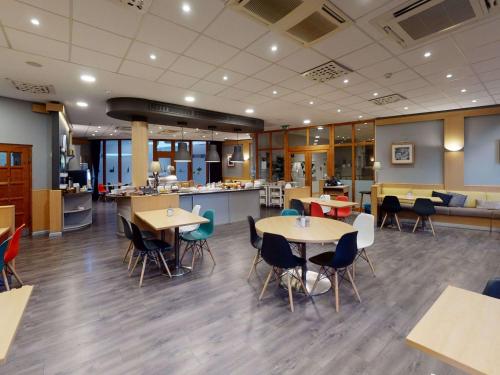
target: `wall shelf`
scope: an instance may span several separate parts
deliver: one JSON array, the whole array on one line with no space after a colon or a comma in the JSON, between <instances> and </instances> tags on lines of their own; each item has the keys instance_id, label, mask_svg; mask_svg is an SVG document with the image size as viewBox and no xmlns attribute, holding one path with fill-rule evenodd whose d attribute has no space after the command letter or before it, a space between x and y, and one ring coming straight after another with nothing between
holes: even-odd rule
<instances>
[{"instance_id":1,"label":"wall shelf","mask_svg":"<svg viewBox=\"0 0 500 375\"><path fill-rule=\"evenodd\" d=\"M73 193L63 194L62 198L63 214L63 231L68 231L80 229L92 225L92 194L89 192L83 192L81 193Z\"/></svg>"}]
</instances>

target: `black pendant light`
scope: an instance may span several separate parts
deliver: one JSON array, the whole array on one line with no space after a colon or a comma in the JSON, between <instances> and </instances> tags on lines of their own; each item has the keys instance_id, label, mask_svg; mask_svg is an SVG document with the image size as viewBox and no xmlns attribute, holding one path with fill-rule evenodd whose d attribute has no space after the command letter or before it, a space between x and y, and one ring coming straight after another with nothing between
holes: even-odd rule
<instances>
[{"instance_id":1,"label":"black pendant light","mask_svg":"<svg viewBox=\"0 0 500 375\"><path fill-rule=\"evenodd\" d=\"M174 162L191 162L191 156L188 150L188 146L186 142L183 142L183 127L188 123L184 122L177 122L179 123L177 124L181 126L181 141L178 145L178 149L175 153L174 160Z\"/></svg>"},{"instance_id":2,"label":"black pendant light","mask_svg":"<svg viewBox=\"0 0 500 375\"><path fill-rule=\"evenodd\" d=\"M221 161L219 155L217 151L217 147L215 143L213 143L214 141L213 135L215 127L216 126L209 126L209 128L212 132L212 141L209 145L208 154L207 152L206 159L206 163L217 163Z\"/></svg>"},{"instance_id":3,"label":"black pendant light","mask_svg":"<svg viewBox=\"0 0 500 375\"><path fill-rule=\"evenodd\" d=\"M235 129L235 130L237 137L237 143L234 147L234 149L233 153L231 157L231 161L234 163L244 163L244 158L242 150L242 145L238 144L238 131L239 133L240 129Z\"/></svg>"}]
</instances>

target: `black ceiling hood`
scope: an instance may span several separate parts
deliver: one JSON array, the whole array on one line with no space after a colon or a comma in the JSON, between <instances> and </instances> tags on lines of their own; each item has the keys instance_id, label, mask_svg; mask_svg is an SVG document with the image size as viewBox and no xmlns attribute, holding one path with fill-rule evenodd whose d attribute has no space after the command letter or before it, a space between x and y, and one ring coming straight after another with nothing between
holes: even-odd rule
<instances>
[{"instance_id":1,"label":"black ceiling hood","mask_svg":"<svg viewBox=\"0 0 500 375\"><path fill-rule=\"evenodd\" d=\"M217 130L222 131L232 132L235 127L240 128L242 132L256 132L263 131L264 127L264 121L260 119L224 113L175 104L156 101L146 99L126 97L109 98L106 103L106 114L113 118L128 121L145 121L151 124L177 126L177 121L186 121L189 128L193 128L210 129L211 126L215 126Z\"/></svg>"}]
</instances>

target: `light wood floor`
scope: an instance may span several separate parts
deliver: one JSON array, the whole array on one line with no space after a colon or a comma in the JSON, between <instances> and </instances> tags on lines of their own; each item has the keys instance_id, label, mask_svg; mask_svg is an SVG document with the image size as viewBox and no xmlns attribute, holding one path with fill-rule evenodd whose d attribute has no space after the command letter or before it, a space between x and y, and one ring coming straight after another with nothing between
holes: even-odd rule
<instances>
[{"instance_id":1,"label":"light wood floor","mask_svg":"<svg viewBox=\"0 0 500 375\"><path fill-rule=\"evenodd\" d=\"M247 284L246 277L254 252L248 242L247 222L216 227L216 236L209 241L218 264L214 267L207 256L189 276L172 280L160 275L153 266L147 270L143 288L138 289L138 272L130 279L121 259L127 246L126 240L115 235L114 205L108 202L99 204L91 229L66 234L60 239L24 238L17 267L24 281L36 285L7 362L0 366L0 374L324 374L426 374L447 375L459 372L406 346L404 338L446 286L450 284L480 292L489 278L500 275L500 233L438 228L438 238L434 239L430 233L409 233L409 226L403 234L390 229L377 232L375 245L369 250L378 276L373 278L367 264L358 266L356 280L363 302L359 304L347 283L341 286L341 312L336 314L331 293L315 297L312 301L296 295L294 314L289 311L286 291L272 285L260 304L257 298L268 267L260 264L258 275ZM328 247L318 246L308 250L308 257Z\"/></svg>"}]
</instances>

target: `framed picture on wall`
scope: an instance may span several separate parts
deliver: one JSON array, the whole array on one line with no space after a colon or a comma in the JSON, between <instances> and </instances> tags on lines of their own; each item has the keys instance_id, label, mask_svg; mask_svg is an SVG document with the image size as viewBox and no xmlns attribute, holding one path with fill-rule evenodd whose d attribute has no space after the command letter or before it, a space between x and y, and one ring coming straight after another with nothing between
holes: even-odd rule
<instances>
[{"instance_id":1,"label":"framed picture on wall","mask_svg":"<svg viewBox=\"0 0 500 375\"><path fill-rule=\"evenodd\" d=\"M413 143L396 143L391 145L391 158L392 164L414 164L414 149L415 147Z\"/></svg>"},{"instance_id":2,"label":"framed picture on wall","mask_svg":"<svg viewBox=\"0 0 500 375\"><path fill-rule=\"evenodd\" d=\"M232 160L232 155L230 154L228 155L227 156L227 166L230 167L234 167L235 165L233 161Z\"/></svg>"}]
</instances>

